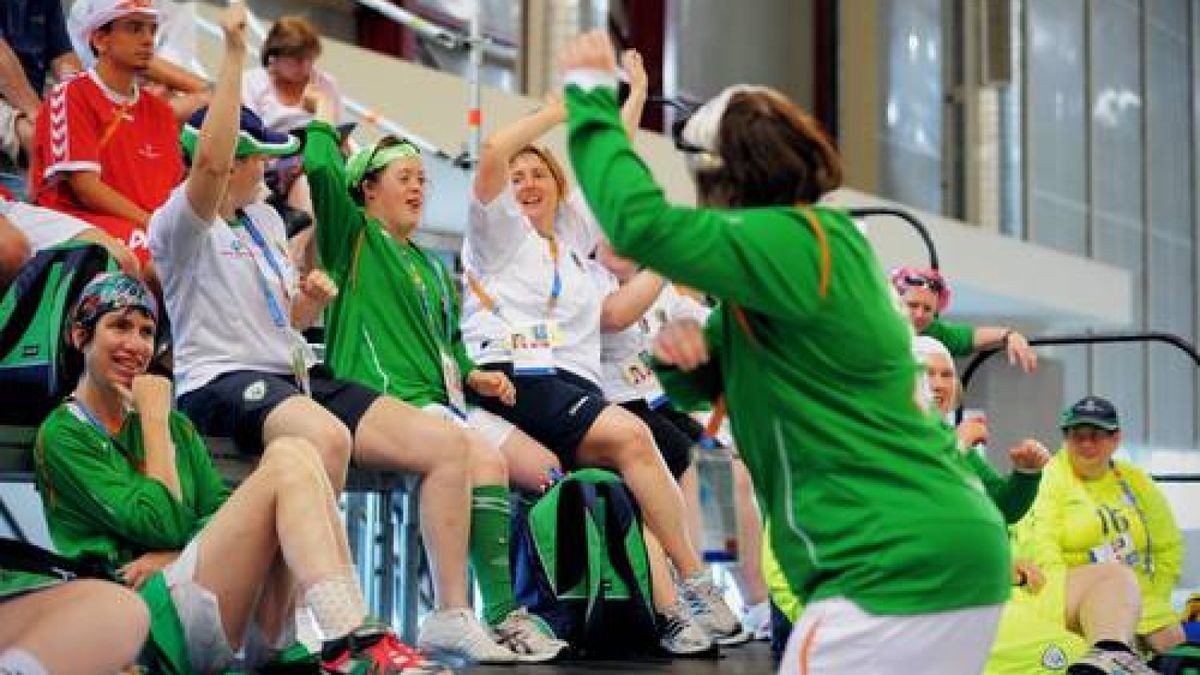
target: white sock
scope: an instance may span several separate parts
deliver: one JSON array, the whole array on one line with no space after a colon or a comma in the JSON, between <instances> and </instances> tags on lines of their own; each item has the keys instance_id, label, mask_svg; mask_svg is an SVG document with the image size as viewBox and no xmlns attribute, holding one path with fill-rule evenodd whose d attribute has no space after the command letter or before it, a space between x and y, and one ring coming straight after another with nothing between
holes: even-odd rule
<instances>
[{"instance_id":1,"label":"white sock","mask_svg":"<svg viewBox=\"0 0 1200 675\"><path fill-rule=\"evenodd\" d=\"M352 574L345 574L329 577L312 585L305 593L305 603L309 608L316 623L322 639L327 641L343 637L362 625L367 615L366 604L361 590Z\"/></svg>"},{"instance_id":2,"label":"white sock","mask_svg":"<svg viewBox=\"0 0 1200 675\"><path fill-rule=\"evenodd\" d=\"M0 653L0 675L49 675L45 668L37 658L25 650L17 648L13 648Z\"/></svg>"}]
</instances>

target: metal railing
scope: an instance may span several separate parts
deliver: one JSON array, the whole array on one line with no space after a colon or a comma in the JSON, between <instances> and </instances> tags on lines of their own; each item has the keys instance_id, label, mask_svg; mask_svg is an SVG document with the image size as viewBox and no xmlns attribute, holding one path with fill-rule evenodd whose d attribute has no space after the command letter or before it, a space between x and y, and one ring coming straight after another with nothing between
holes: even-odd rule
<instances>
[{"instance_id":1,"label":"metal railing","mask_svg":"<svg viewBox=\"0 0 1200 675\"><path fill-rule=\"evenodd\" d=\"M909 224L920 236L928 252L930 268L936 270L940 269L940 262L935 245L927 227L920 220L910 213L902 209L886 207L861 207L846 209L851 217L860 218L885 216L898 218Z\"/></svg>"},{"instance_id":2,"label":"metal railing","mask_svg":"<svg viewBox=\"0 0 1200 675\"><path fill-rule=\"evenodd\" d=\"M1200 355L1193 344L1174 333L1151 331L1152 332L1105 332L1043 336L1036 336L1027 339L1031 346L1063 346L1152 342L1158 342L1175 347L1186 354L1196 366L1200 367ZM969 362L961 379L963 390L967 390L972 379L981 366L994 355L1004 350L998 348L992 348L978 352ZM1153 475L1155 481L1190 483L1200 483L1200 474L1188 473L1174 473ZM961 403L955 414L956 423L961 421L963 409Z\"/></svg>"}]
</instances>

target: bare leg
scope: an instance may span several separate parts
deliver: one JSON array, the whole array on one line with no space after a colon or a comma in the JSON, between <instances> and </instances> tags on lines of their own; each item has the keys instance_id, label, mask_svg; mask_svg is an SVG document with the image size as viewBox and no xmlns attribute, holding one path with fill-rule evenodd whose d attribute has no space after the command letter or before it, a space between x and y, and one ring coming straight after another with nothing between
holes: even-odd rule
<instances>
[{"instance_id":1,"label":"bare leg","mask_svg":"<svg viewBox=\"0 0 1200 675\"><path fill-rule=\"evenodd\" d=\"M739 543L739 562L731 571L742 598L747 607L766 601L768 593L762 570L762 554L763 535L761 521L748 471L741 459L735 459L732 466L733 470L738 539Z\"/></svg>"},{"instance_id":2,"label":"bare leg","mask_svg":"<svg viewBox=\"0 0 1200 675\"><path fill-rule=\"evenodd\" d=\"M580 463L586 466L598 466L616 470L633 493L641 508L648 528L656 535L678 572L686 578L704 569L685 527L679 525L684 522L684 503L679 487L672 478L660 454L655 447L651 432L637 417L619 407L610 405L598 417L581 443L578 454Z\"/></svg>"},{"instance_id":3,"label":"bare leg","mask_svg":"<svg viewBox=\"0 0 1200 675\"><path fill-rule=\"evenodd\" d=\"M150 618L146 606L134 592L116 584L93 580L80 580L0 604L0 660L12 649L21 649L36 658L49 673L71 675L97 675L116 672L135 659L147 635Z\"/></svg>"},{"instance_id":4,"label":"bare leg","mask_svg":"<svg viewBox=\"0 0 1200 675\"><path fill-rule=\"evenodd\" d=\"M262 587L272 569L277 555L281 555L300 588L308 588L320 581L345 575L352 567L342 524L336 513L333 491L311 445L297 437L275 440L265 451L258 467L239 487L200 534L196 581L217 596L224 628L232 646L238 648ZM292 604L286 602L276 609L284 613Z\"/></svg>"},{"instance_id":5,"label":"bare leg","mask_svg":"<svg viewBox=\"0 0 1200 675\"><path fill-rule=\"evenodd\" d=\"M1091 644L1104 640L1115 640L1131 646L1141 609L1140 593L1134 573L1123 565L1116 563L1101 563L1074 568L1067 571L1065 616L1067 628L1081 634Z\"/></svg>"},{"instance_id":6,"label":"bare leg","mask_svg":"<svg viewBox=\"0 0 1200 675\"><path fill-rule=\"evenodd\" d=\"M507 463L510 484L524 490L539 491L548 477L549 469L562 470L558 457L519 429L513 428L499 448Z\"/></svg>"},{"instance_id":7,"label":"bare leg","mask_svg":"<svg viewBox=\"0 0 1200 675\"><path fill-rule=\"evenodd\" d=\"M1184 642L1186 638L1181 625L1176 623L1153 632L1143 637L1146 643L1156 654L1165 653L1174 647Z\"/></svg>"},{"instance_id":8,"label":"bare leg","mask_svg":"<svg viewBox=\"0 0 1200 675\"><path fill-rule=\"evenodd\" d=\"M703 540L703 522L699 491L699 482L696 467L692 463L679 478L679 483L685 504L686 527L690 538L694 545L700 546Z\"/></svg>"},{"instance_id":9,"label":"bare leg","mask_svg":"<svg viewBox=\"0 0 1200 675\"><path fill-rule=\"evenodd\" d=\"M674 604L678 598L674 580L664 551L658 541L650 530L643 525L643 535L647 551L651 575L653 602L655 609L660 611Z\"/></svg>"},{"instance_id":10,"label":"bare leg","mask_svg":"<svg viewBox=\"0 0 1200 675\"><path fill-rule=\"evenodd\" d=\"M420 513L422 532L430 562L439 609L467 608L466 564L470 514L470 489L468 437L464 429L390 397L380 397L368 410L360 422L354 441L354 456L357 463L376 468L410 471L421 475Z\"/></svg>"},{"instance_id":11,"label":"bare leg","mask_svg":"<svg viewBox=\"0 0 1200 675\"><path fill-rule=\"evenodd\" d=\"M352 442L349 430L335 416L309 397L297 395L285 400L269 413L264 423L263 436L264 446L270 446L276 439L286 436L301 437L315 447L335 492L340 492L344 486L351 452Z\"/></svg>"}]
</instances>

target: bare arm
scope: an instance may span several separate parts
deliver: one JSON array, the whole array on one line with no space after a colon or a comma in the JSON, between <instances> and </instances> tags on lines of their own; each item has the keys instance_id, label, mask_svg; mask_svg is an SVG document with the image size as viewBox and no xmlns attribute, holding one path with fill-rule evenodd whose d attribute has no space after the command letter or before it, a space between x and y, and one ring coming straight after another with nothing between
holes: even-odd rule
<instances>
[{"instance_id":1,"label":"bare arm","mask_svg":"<svg viewBox=\"0 0 1200 675\"><path fill-rule=\"evenodd\" d=\"M508 182L508 164L512 157L522 148L535 141L552 128L566 120L566 110L559 98L548 97L546 105L512 124L493 133L484 141L474 184L475 197L483 204L488 204L503 191Z\"/></svg>"},{"instance_id":2,"label":"bare arm","mask_svg":"<svg viewBox=\"0 0 1200 675\"><path fill-rule=\"evenodd\" d=\"M630 48L622 54L622 65L629 77L630 89L629 95L621 110L622 123L631 139L636 135L647 99L648 85L648 80L640 53Z\"/></svg>"},{"instance_id":3,"label":"bare arm","mask_svg":"<svg viewBox=\"0 0 1200 675\"><path fill-rule=\"evenodd\" d=\"M89 211L116 216L128 220L144 227L148 222L150 214L136 205L129 199L102 181L98 172L92 171L71 171L65 175L65 180L77 201Z\"/></svg>"},{"instance_id":4,"label":"bare arm","mask_svg":"<svg viewBox=\"0 0 1200 675\"><path fill-rule=\"evenodd\" d=\"M640 272L630 280L605 298L602 308L601 319L601 331L610 333L624 330L642 318L661 292L665 284L665 279L647 269Z\"/></svg>"},{"instance_id":5,"label":"bare arm","mask_svg":"<svg viewBox=\"0 0 1200 675\"><path fill-rule=\"evenodd\" d=\"M202 222L209 222L215 217L227 184L234 157L239 126L241 87L241 75L247 50L245 41L246 11L242 3L233 3L225 10L220 22L225 35L225 51L212 100L201 128L186 186L186 194L192 210Z\"/></svg>"},{"instance_id":6,"label":"bare arm","mask_svg":"<svg viewBox=\"0 0 1200 675\"><path fill-rule=\"evenodd\" d=\"M40 97L28 80L19 59L5 40L0 39L0 96L12 106L31 119L35 118L40 102Z\"/></svg>"}]
</instances>

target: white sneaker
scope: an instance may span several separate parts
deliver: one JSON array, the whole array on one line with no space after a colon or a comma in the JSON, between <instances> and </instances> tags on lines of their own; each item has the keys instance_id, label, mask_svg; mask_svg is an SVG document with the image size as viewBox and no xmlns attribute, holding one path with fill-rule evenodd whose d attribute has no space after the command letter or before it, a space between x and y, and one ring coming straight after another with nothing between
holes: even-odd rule
<instances>
[{"instance_id":1,"label":"white sneaker","mask_svg":"<svg viewBox=\"0 0 1200 675\"><path fill-rule=\"evenodd\" d=\"M1098 671L1111 675L1152 675L1157 672L1151 668L1134 653L1123 651L1105 650L1093 647L1078 660L1073 662L1067 670L1068 674L1074 672L1077 666L1083 666L1087 668L1081 672L1093 672Z\"/></svg>"},{"instance_id":2,"label":"white sneaker","mask_svg":"<svg viewBox=\"0 0 1200 675\"><path fill-rule=\"evenodd\" d=\"M481 664L511 664L517 662L519 656L507 648L496 643L485 628L469 609L441 610L430 614L421 625L417 644L420 649L433 655L450 654Z\"/></svg>"},{"instance_id":3,"label":"white sneaker","mask_svg":"<svg viewBox=\"0 0 1200 675\"><path fill-rule=\"evenodd\" d=\"M745 630L751 634L753 640L760 641L769 641L771 637L771 613L769 601L764 601L747 608L742 616L742 624Z\"/></svg>"},{"instance_id":4,"label":"white sneaker","mask_svg":"<svg viewBox=\"0 0 1200 675\"><path fill-rule=\"evenodd\" d=\"M681 597L673 604L661 611L657 616L659 645L664 650L674 656L687 657L715 657L719 651L717 645L702 626L695 619Z\"/></svg>"},{"instance_id":5,"label":"white sneaker","mask_svg":"<svg viewBox=\"0 0 1200 675\"><path fill-rule=\"evenodd\" d=\"M750 639L750 634L744 630L739 620L724 600L721 593L707 575L703 570L685 579L679 589L682 597L699 623L720 646L731 646L743 644Z\"/></svg>"},{"instance_id":6,"label":"white sneaker","mask_svg":"<svg viewBox=\"0 0 1200 675\"><path fill-rule=\"evenodd\" d=\"M570 646L567 642L556 637L552 629L539 617L528 612L526 608L522 607L509 613L503 622L491 628L498 643L516 654L519 661L525 663L542 663L552 661L561 655Z\"/></svg>"}]
</instances>

